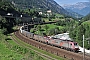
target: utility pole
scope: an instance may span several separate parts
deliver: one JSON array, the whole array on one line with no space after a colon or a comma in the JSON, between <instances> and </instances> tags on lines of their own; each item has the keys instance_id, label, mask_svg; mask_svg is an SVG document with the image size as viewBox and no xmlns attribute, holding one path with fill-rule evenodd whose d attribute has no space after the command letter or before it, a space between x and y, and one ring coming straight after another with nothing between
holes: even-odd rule
<instances>
[{"instance_id":1,"label":"utility pole","mask_svg":"<svg viewBox=\"0 0 90 60\"><path fill-rule=\"evenodd\" d=\"M83 60L85 60L85 52L84 43L84 39L85 39L83 34Z\"/></svg>"}]
</instances>

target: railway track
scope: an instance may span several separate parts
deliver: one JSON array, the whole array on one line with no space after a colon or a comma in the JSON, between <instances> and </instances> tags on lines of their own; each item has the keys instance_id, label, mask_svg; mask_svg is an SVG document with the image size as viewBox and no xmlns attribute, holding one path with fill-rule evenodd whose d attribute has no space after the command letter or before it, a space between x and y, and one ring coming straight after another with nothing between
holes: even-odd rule
<instances>
[{"instance_id":1,"label":"railway track","mask_svg":"<svg viewBox=\"0 0 90 60\"><path fill-rule=\"evenodd\" d=\"M32 39L30 39L26 37L19 33L19 32L18 30L15 34L19 39L27 43L36 47L40 49L45 50L48 52L52 53L59 56L72 60L83 60L83 55L76 53L64 50L65 49L62 49L48 45L38 42ZM85 55L85 60L90 60L90 57L86 56Z\"/></svg>"},{"instance_id":2,"label":"railway track","mask_svg":"<svg viewBox=\"0 0 90 60\"><path fill-rule=\"evenodd\" d=\"M29 46L25 46L24 44L20 43L12 36L12 39L17 43L20 45L25 47L29 49L34 51L35 52L40 56L46 59L47 60L58 60L54 58L47 55L41 53L35 50L30 48ZM16 36L19 37L19 35ZM15 34L16 34L16 33L15 32Z\"/></svg>"}]
</instances>

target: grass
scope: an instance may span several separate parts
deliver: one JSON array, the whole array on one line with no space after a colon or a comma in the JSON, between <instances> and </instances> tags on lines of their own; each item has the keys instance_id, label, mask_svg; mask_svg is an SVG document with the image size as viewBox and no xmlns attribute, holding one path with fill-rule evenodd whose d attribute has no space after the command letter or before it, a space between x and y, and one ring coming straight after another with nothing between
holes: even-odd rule
<instances>
[{"instance_id":1,"label":"grass","mask_svg":"<svg viewBox=\"0 0 90 60\"><path fill-rule=\"evenodd\" d=\"M0 33L0 36L2 36L1 39L2 39L0 43L0 60L21 60L24 56L18 53L17 53L14 51L8 48L6 43L4 39L5 39L5 36L4 35Z\"/></svg>"},{"instance_id":2,"label":"grass","mask_svg":"<svg viewBox=\"0 0 90 60\"><path fill-rule=\"evenodd\" d=\"M14 40L12 40L10 35L8 35L6 36L1 33L1 30L0 33L0 37L1 35L0 40L1 40L0 43L0 60L23 60L21 59L28 60L46 60L37 54L32 50L27 49L27 48L17 44Z\"/></svg>"},{"instance_id":3,"label":"grass","mask_svg":"<svg viewBox=\"0 0 90 60\"><path fill-rule=\"evenodd\" d=\"M59 27L59 29L63 29L65 27L55 25L53 24L48 24L46 25L50 28L47 30L51 30L52 28ZM45 28L44 27L44 29L45 29Z\"/></svg>"},{"instance_id":4,"label":"grass","mask_svg":"<svg viewBox=\"0 0 90 60\"><path fill-rule=\"evenodd\" d=\"M9 49L6 43L4 42L0 42L0 60L21 60L24 56L21 54L20 54L13 50Z\"/></svg>"},{"instance_id":5,"label":"grass","mask_svg":"<svg viewBox=\"0 0 90 60\"><path fill-rule=\"evenodd\" d=\"M42 20L44 20L46 22L50 22L48 18L42 18Z\"/></svg>"}]
</instances>

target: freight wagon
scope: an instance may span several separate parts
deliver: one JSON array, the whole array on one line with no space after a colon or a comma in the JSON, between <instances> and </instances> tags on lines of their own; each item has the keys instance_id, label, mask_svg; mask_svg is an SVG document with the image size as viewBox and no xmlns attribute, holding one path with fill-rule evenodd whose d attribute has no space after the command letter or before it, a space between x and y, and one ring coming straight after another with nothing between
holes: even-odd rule
<instances>
[{"instance_id":1,"label":"freight wagon","mask_svg":"<svg viewBox=\"0 0 90 60\"><path fill-rule=\"evenodd\" d=\"M79 51L79 47L77 43L77 42L72 41L70 40L66 40L54 38L50 38L42 36L36 35L33 33L23 30L20 28L20 32L25 36L31 39L37 40L37 41L49 44L55 46L65 49L72 51L77 52Z\"/></svg>"}]
</instances>

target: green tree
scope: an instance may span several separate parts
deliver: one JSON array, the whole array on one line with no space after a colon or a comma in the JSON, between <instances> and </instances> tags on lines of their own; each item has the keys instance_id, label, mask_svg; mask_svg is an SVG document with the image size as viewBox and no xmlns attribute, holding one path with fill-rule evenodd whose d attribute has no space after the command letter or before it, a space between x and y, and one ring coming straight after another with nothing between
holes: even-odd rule
<instances>
[{"instance_id":1,"label":"green tree","mask_svg":"<svg viewBox=\"0 0 90 60\"><path fill-rule=\"evenodd\" d=\"M46 33L47 33L49 26L45 25L45 27Z\"/></svg>"},{"instance_id":2,"label":"green tree","mask_svg":"<svg viewBox=\"0 0 90 60\"><path fill-rule=\"evenodd\" d=\"M49 35L54 35L55 31L55 29L53 27L50 31L49 29L49 33L48 31Z\"/></svg>"},{"instance_id":3,"label":"green tree","mask_svg":"<svg viewBox=\"0 0 90 60\"><path fill-rule=\"evenodd\" d=\"M37 26L38 32L38 34L41 34L41 26L39 25Z\"/></svg>"},{"instance_id":4,"label":"green tree","mask_svg":"<svg viewBox=\"0 0 90 60\"><path fill-rule=\"evenodd\" d=\"M2 33L6 35L8 32L6 28L3 28L2 31Z\"/></svg>"},{"instance_id":5,"label":"green tree","mask_svg":"<svg viewBox=\"0 0 90 60\"><path fill-rule=\"evenodd\" d=\"M85 33L85 29L83 25L80 25L77 30L78 30L76 33L76 37L77 35L76 39L78 40L82 40L82 37Z\"/></svg>"},{"instance_id":6,"label":"green tree","mask_svg":"<svg viewBox=\"0 0 90 60\"><path fill-rule=\"evenodd\" d=\"M59 32L59 27L55 27L54 31L55 33L55 35L61 32Z\"/></svg>"},{"instance_id":7,"label":"green tree","mask_svg":"<svg viewBox=\"0 0 90 60\"><path fill-rule=\"evenodd\" d=\"M41 29L41 26L39 25L38 24L37 28L40 32Z\"/></svg>"},{"instance_id":8,"label":"green tree","mask_svg":"<svg viewBox=\"0 0 90 60\"><path fill-rule=\"evenodd\" d=\"M6 19L1 16L0 17L0 24L1 28L6 27L7 22Z\"/></svg>"},{"instance_id":9,"label":"green tree","mask_svg":"<svg viewBox=\"0 0 90 60\"><path fill-rule=\"evenodd\" d=\"M0 17L0 29L3 29L3 33L7 34L8 33L12 32L13 22L7 20L1 16Z\"/></svg>"}]
</instances>

